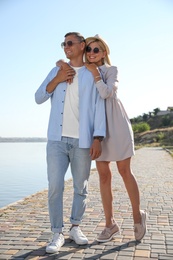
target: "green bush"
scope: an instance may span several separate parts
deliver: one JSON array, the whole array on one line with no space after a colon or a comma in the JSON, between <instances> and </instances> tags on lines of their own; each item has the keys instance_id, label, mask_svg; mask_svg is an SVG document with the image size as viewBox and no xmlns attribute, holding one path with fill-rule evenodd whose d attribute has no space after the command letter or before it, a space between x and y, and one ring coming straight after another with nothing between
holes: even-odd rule
<instances>
[{"instance_id":1,"label":"green bush","mask_svg":"<svg viewBox=\"0 0 173 260\"><path fill-rule=\"evenodd\" d=\"M140 122L142 123L132 124L132 128L134 132L135 133L139 133L147 131L151 130L150 129L150 127L148 123L146 123Z\"/></svg>"},{"instance_id":2,"label":"green bush","mask_svg":"<svg viewBox=\"0 0 173 260\"><path fill-rule=\"evenodd\" d=\"M164 139L165 138L165 134L162 132L161 132L157 134L156 138L157 142L158 142Z\"/></svg>"},{"instance_id":3,"label":"green bush","mask_svg":"<svg viewBox=\"0 0 173 260\"><path fill-rule=\"evenodd\" d=\"M170 126L171 120L170 115L165 115L162 119L162 126L168 126L166 127Z\"/></svg>"}]
</instances>

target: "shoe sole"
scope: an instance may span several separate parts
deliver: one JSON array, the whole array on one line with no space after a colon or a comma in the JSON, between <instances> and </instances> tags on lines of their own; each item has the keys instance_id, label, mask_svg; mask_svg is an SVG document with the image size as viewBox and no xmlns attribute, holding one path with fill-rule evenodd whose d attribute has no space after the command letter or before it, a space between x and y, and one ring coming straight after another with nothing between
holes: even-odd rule
<instances>
[{"instance_id":1,"label":"shoe sole","mask_svg":"<svg viewBox=\"0 0 173 260\"><path fill-rule=\"evenodd\" d=\"M141 241L145 235L147 231L147 227L146 223L147 217L147 212L144 212L144 218L145 228L143 236L139 239L136 239L136 241Z\"/></svg>"},{"instance_id":2,"label":"shoe sole","mask_svg":"<svg viewBox=\"0 0 173 260\"><path fill-rule=\"evenodd\" d=\"M120 234L120 231L116 231L118 232L113 233L110 238L102 240L97 238L96 237L96 241L101 242L109 242L112 238L118 234Z\"/></svg>"},{"instance_id":3,"label":"shoe sole","mask_svg":"<svg viewBox=\"0 0 173 260\"><path fill-rule=\"evenodd\" d=\"M77 243L75 239L71 236L69 236L70 239L74 241L77 245L84 245L88 244L88 241L83 243Z\"/></svg>"},{"instance_id":4,"label":"shoe sole","mask_svg":"<svg viewBox=\"0 0 173 260\"><path fill-rule=\"evenodd\" d=\"M52 254L55 253L59 252L60 248L55 251L47 250L46 249L46 253Z\"/></svg>"},{"instance_id":5,"label":"shoe sole","mask_svg":"<svg viewBox=\"0 0 173 260\"><path fill-rule=\"evenodd\" d=\"M59 248L58 246L56 250L46 250L48 249L44 250L47 251L45 252L51 254L59 252L60 248L65 244L65 240L64 242Z\"/></svg>"}]
</instances>

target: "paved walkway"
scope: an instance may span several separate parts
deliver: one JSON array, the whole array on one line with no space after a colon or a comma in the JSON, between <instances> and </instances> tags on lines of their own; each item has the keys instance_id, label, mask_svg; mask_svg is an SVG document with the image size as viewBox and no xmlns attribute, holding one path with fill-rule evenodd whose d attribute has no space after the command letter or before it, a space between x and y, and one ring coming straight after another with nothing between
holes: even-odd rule
<instances>
[{"instance_id":1,"label":"paved walkway","mask_svg":"<svg viewBox=\"0 0 173 260\"><path fill-rule=\"evenodd\" d=\"M148 231L141 243L137 243L134 239L133 230L133 224L131 208L121 177L118 174L115 164L112 164L113 174L113 183L115 214L116 218L121 228L121 235L117 235L112 241L105 243L99 243L95 241L95 237L102 229L104 225L104 217L99 190L98 176L96 171L92 171L89 189L88 205L83 222L81 226L83 231L87 236L89 240L89 244L85 246L78 246L68 238L69 222L70 211L72 196L72 182L67 180L64 196L64 213L65 229L64 231L66 242L58 254L49 255L45 253L45 247L51 235L47 207L47 191L40 192L25 199L0 210L0 259L14 259L18 260L29 259L35 260L42 259L70 259L74 260L87 259L102 259L133 260L157 259L166 260L173 259L173 159L166 151L159 148L143 148L136 151L136 155L132 161L132 167L138 181L141 193L141 208L148 210Z\"/></svg>"}]
</instances>

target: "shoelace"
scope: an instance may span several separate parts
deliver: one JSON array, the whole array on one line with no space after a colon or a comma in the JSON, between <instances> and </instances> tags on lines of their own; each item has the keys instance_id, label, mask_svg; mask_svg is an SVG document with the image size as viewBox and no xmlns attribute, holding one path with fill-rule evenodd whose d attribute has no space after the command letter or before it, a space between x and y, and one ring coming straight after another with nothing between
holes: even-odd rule
<instances>
[{"instance_id":1,"label":"shoelace","mask_svg":"<svg viewBox=\"0 0 173 260\"><path fill-rule=\"evenodd\" d=\"M60 241L61 239L60 234L56 235L53 236L55 237L53 237L51 242L49 243L55 245L56 245L59 239Z\"/></svg>"},{"instance_id":2,"label":"shoelace","mask_svg":"<svg viewBox=\"0 0 173 260\"><path fill-rule=\"evenodd\" d=\"M105 229L100 233L104 235L106 233L106 229Z\"/></svg>"},{"instance_id":3,"label":"shoelace","mask_svg":"<svg viewBox=\"0 0 173 260\"><path fill-rule=\"evenodd\" d=\"M110 235L110 231L109 233L110 230L106 228L100 233L103 235L107 234Z\"/></svg>"},{"instance_id":4,"label":"shoelace","mask_svg":"<svg viewBox=\"0 0 173 260\"><path fill-rule=\"evenodd\" d=\"M78 228L77 231L78 235L82 236L83 238L84 236L81 230Z\"/></svg>"},{"instance_id":5,"label":"shoelace","mask_svg":"<svg viewBox=\"0 0 173 260\"><path fill-rule=\"evenodd\" d=\"M115 223L111 228L107 228L107 227L102 231L102 235L103 234L107 233L110 234L112 229L117 225Z\"/></svg>"}]
</instances>

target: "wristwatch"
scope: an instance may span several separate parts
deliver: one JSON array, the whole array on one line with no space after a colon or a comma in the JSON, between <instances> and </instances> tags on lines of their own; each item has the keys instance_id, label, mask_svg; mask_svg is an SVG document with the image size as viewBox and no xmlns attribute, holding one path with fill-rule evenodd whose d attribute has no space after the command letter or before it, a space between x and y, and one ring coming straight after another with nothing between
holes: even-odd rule
<instances>
[{"instance_id":1,"label":"wristwatch","mask_svg":"<svg viewBox=\"0 0 173 260\"><path fill-rule=\"evenodd\" d=\"M100 142L103 141L104 137L102 136L94 136L94 139L96 139L100 141Z\"/></svg>"}]
</instances>

